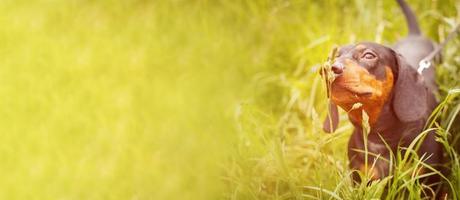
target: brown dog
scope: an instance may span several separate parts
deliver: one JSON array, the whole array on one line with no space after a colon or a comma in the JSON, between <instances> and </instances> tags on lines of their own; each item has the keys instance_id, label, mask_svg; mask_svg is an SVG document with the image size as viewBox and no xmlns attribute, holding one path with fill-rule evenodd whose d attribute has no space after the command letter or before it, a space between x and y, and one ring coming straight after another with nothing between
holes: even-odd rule
<instances>
[{"instance_id":1,"label":"brown dog","mask_svg":"<svg viewBox=\"0 0 460 200\"><path fill-rule=\"evenodd\" d=\"M351 168L371 174L372 179L380 179L389 175L390 164L382 158L390 159L390 152L396 152L401 147L407 147L423 130L425 124L431 113L437 104L434 93L437 89L434 78L434 68L430 67L421 74L417 72L418 63L434 49L434 44L428 39L421 35L415 16L403 0L398 0L407 20L409 29L409 36L399 42L392 48L369 42L365 42L341 47L332 66L332 70L336 77L331 86L331 95L330 112L324 123L324 131L333 132L337 127L338 119L337 105L347 112L350 120L355 128L349 141L348 154ZM438 169L443 160L443 152L441 144L435 141L435 132L429 132L418 150L418 156L428 156L426 163ZM369 133L365 144L362 129L363 111L368 115ZM440 182L440 176L431 176L424 181L431 183ZM369 153L366 162L364 151L366 146ZM359 181L359 176L354 176L355 181ZM360 102L360 108L353 107ZM371 167L375 161L375 167Z\"/></svg>"}]
</instances>

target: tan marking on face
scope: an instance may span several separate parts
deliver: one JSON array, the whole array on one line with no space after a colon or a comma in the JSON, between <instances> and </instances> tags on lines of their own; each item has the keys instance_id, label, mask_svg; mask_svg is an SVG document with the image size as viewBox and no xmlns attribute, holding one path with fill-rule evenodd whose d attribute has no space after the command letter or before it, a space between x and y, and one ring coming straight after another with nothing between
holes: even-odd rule
<instances>
[{"instance_id":1,"label":"tan marking on face","mask_svg":"<svg viewBox=\"0 0 460 200\"><path fill-rule=\"evenodd\" d=\"M343 109L348 112L349 118L356 124L361 124L362 120L362 111L364 110L369 117L369 124L372 125L377 121L384 103L386 102L393 87L393 75L391 69L387 66L385 67L386 75L386 79L382 81L381 80L377 80L375 76L371 74L365 69L354 62L350 60L345 60L345 68L341 76L340 76L333 82L331 90L332 92L332 101ZM355 103L361 103L363 107L353 110L351 110ZM370 95L358 95L361 94L365 94L370 92Z\"/></svg>"},{"instance_id":2,"label":"tan marking on face","mask_svg":"<svg viewBox=\"0 0 460 200\"><path fill-rule=\"evenodd\" d=\"M360 44L355 47L358 51L359 50L366 49L368 47L364 46L366 45Z\"/></svg>"}]
</instances>

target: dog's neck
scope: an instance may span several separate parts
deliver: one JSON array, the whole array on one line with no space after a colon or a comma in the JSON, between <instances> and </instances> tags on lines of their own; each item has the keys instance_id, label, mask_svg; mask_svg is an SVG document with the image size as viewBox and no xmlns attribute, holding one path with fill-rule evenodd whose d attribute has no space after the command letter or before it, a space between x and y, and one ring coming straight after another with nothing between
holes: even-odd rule
<instances>
[{"instance_id":1,"label":"dog's neck","mask_svg":"<svg viewBox=\"0 0 460 200\"><path fill-rule=\"evenodd\" d=\"M374 123L370 125L368 135L368 141L380 142L383 138L387 144L393 148L399 145L406 146L406 142L408 144L418 135L413 133L418 133L423 126L423 120L416 121L409 123L403 123L397 118L392 106L392 102L393 94L391 94L388 101L385 102L378 117ZM355 122L351 120L351 121L354 126L358 131L357 133L362 134L363 132L362 122Z\"/></svg>"}]
</instances>

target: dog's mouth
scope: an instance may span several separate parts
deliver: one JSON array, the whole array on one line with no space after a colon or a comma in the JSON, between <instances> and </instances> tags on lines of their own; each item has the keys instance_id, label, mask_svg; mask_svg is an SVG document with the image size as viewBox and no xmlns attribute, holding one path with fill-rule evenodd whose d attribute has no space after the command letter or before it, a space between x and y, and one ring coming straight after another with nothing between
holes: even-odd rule
<instances>
[{"instance_id":1,"label":"dog's mouth","mask_svg":"<svg viewBox=\"0 0 460 200\"><path fill-rule=\"evenodd\" d=\"M345 90L349 90L348 91L361 97L368 97L372 96L372 91L363 90L359 90L355 88L349 87L344 87Z\"/></svg>"},{"instance_id":2,"label":"dog's mouth","mask_svg":"<svg viewBox=\"0 0 460 200\"><path fill-rule=\"evenodd\" d=\"M332 86L333 86L332 94L333 92L334 94L334 90L340 89L338 90L344 90L350 93L359 97L368 97L372 96L373 92L372 88L369 86L364 85L360 84L352 83L338 83L334 82Z\"/></svg>"}]
</instances>

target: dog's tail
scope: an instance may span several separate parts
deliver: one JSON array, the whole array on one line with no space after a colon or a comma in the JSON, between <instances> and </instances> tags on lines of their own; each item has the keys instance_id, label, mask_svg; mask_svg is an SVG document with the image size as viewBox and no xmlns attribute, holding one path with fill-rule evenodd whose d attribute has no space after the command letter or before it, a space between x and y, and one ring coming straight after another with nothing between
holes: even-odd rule
<instances>
[{"instance_id":1,"label":"dog's tail","mask_svg":"<svg viewBox=\"0 0 460 200\"><path fill-rule=\"evenodd\" d=\"M417 20L417 19L412 10L407 4L404 0L397 0L398 3L400 7L403 12L406 19L407 24L409 31L409 35L420 35L421 33Z\"/></svg>"}]
</instances>

